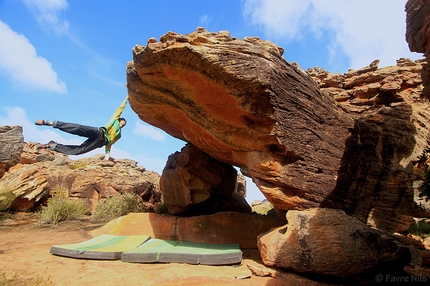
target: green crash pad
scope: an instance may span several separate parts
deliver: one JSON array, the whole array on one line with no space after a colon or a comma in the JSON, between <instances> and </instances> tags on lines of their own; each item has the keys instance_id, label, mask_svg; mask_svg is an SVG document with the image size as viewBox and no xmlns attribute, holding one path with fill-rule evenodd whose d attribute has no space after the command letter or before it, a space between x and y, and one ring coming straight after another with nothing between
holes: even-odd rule
<instances>
[{"instance_id":1,"label":"green crash pad","mask_svg":"<svg viewBox=\"0 0 430 286\"><path fill-rule=\"evenodd\" d=\"M144 243L150 239L150 235L140 235L122 236L103 234L88 240L80 243L61 245L55 245L50 248L50 253L61 256L86 259L111 260L116 260L121 258L121 252L133 249Z\"/></svg>"},{"instance_id":2,"label":"green crash pad","mask_svg":"<svg viewBox=\"0 0 430 286\"><path fill-rule=\"evenodd\" d=\"M134 249L124 251L121 255L121 260L125 262L148 263L153 263L157 262L166 263L170 263L174 262L181 263L211 265L218 265L239 264L242 260L242 253L239 244L209 244L157 239L150 239L150 240Z\"/></svg>"}]
</instances>

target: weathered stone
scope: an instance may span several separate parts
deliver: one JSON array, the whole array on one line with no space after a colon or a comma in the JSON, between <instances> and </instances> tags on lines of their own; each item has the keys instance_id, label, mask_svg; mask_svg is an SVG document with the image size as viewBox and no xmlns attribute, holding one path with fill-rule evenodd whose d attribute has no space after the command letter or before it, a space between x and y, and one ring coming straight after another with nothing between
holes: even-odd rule
<instances>
[{"instance_id":1,"label":"weathered stone","mask_svg":"<svg viewBox=\"0 0 430 286\"><path fill-rule=\"evenodd\" d=\"M413 166L428 145L428 131L430 127L430 106L427 101L421 97L422 85L420 72L425 61L421 60L399 59L396 66L377 68L373 62L373 68L368 68L366 72L349 71L346 75L338 75L339 88L328 88L324 87L325 80L331 78L331 74L319 68L308 69L308 74L318 82L322 92L332 96L347 113L356 120L356 125L349 139L335 190L326 199L322 206L342 209L363 221L380 229L394 232L407 229L412 219L413 201L413 191L412 182L414 181Z\"/></svg>"},{"instance_id":2,"label":"weathered stone","mask_svg":"<svg viewBox=\"0 0 430 286\"><path fill-rule=\"evenodd\" d=\"M282 57L283 50L272 43L255 38L235 39L226 32L210 33L201 28L185 36L170 32L162 37L159 42L149 41L147 47L137 46L133 49L134 57L127 65L127 80L131 106L141 119L164 130L171 135L192 144L219 161L240 167L243 174L249 176L279 213L292 209L303 209L320 206L343 209L348 213L382 230L393 232L407 229L412 218L410 212L413 203L412 166L427 145L430 111L427 104L418 104L422 88L420 73L425 62L400 59L396 67L378 68L379 60L373 61L369 66L340 75L333 75L321 69L309 69L306 74L295 64L289 64Z\"/></svg>"},{"instance_id":3,"label":"weathered stone","mask_svg":"<svg viewBox=\"0 0 430 286\"><path fill-rule=\"evenodd\" d=\"M149 42L146 47L136 46L133 50L134 60L127 64L127 83L131 106L141 119L164 130L171 135L192 144L219 161L237 166L250 176L269 201L281 209L301 209L316 206L334 189L346 142L354 125L353 120L336 106L335 102L331 97L320 93L314 81L303 72L282 59L282 49L272 43L255 38L238 39L230 37L229 32L211 33L198 28L194 33L184 36L170 32L162 37L159 42Z\"/></svg>"},{"instance_id":4,"label":"weathered stone","mask_svg":"<svg viewBox=\"0 0 430 286\"><path fill-rule=\"evenodd\" d=\"M409 246L405 246L393 237L382 233L367 226L358 220L345 214L343 210L316 208L303 211L291 210L287 212L287 224L260 235L258 239L258 246L263 261L266 266L273 266L292 270L302 273L311 273L339 277L344 277L358 275L369 269L384 267L389 267L392 274L396 273L411 262L413 249Z\"/></svg>"},{"instance_id":5,"label":"weathered stone","mask_svg":"<svg viewBox=\"0 0 430 286\"><path fill-rule=\"evenodd\" d=\"M135 235L144 234L149 235L153 238L194 242L201 243L221 244L238 243L241 248L257 248L257 235L278 226L285 224L285 219L281 219L273 216L266 216L254 214L247 214L235 212L220 212L215 214L189 217L181 217L151 213L132 213L113 220L101 227L93 230L89 233L94 237L102 234L127 235Z\"/></svg>"},{"instance_id":6,"label":"weathered stone","mask_svg":"<svg viewBox=\"0 0 430 286\"><path fill-rule=\"evenodd\" d=\"M13 166L19 163L20 159L21 153L24 147L24 139L21 126L0 126L0 179L8 169Z\"/></svg>"},{"instance_id":7,"label":"weathered stone","mask_svg":"<svg viewBox=\"0 0 430 286\"><path fill-rule=\"evenodd\" d=\"M37 150L37 147L41 144L34 142L27 142L24 146L23 150L21 154L21 158L20 163L23 164L31 164L39 162L52 161L57 160L57 164L63 161L67 164L71 161L67 155L49 150L50 149L41 151Z\"/></svg>"},{"instance_id":8,"label":"weathered stone","mask_svg":"<svg viewBox=\"0 0 430 286\"><path fill-rule=\"evenodd\" d=\"M405 7L406 15L406 40L409 46L410 51L415 52L424 53L428 62L430 58L430 2L421 0L408 0ZM430 96L430 69L428 63L423 66L421 74L424 87L423 96L429 98Z\"/></svg>"},{"instance_id":9,"label":"weathered stone","mask_svg":"<svg viewBox=\"0 0 430 286\"><path fill-rule=\"evenodd\" d=\"M91 157L78 160L72 160L58 153L48 150L36 151L31 145L26 148L26 162L34 162L30 164L18 164L11 168L0 181L0 194L11 193L15 196L10 208L21 211L30 210L44 202L50 195L52 191L65 191L68 197L82 199L86 201L92 211L99 200L112 196L118 193L123 194L133 193L139 195L144 201L148 211L155 211L154 206L162 201L162 195L159 189L159 175L151 171L147 171L132 160L103 160L104 155L95 155ZM31 151L36 152L31 155Z\"/></svg>"},{"instance_id":10,"label":"weathered stone","mask_svg":"<svg viewBox=\"0 0 430 286\"><path fill-rule=\"evenodd\" d=\"M169 157L160 179L160 187L163 193L164 201L169 213L176 215L182 214L189 215L209 214L219 211L236 211L248 213L252 211L244 198L235 192L237 179L237 171L230 165L218 161L192 145L188 143L182 150L171 155Z\"/></svg>"},{"instance_id":11,"label":"weathered stone","mask_svg":"<svg viewBox=\"0 0 430 286\"><path fill-rule=\"evenodd\" d=\"M247 197L246 178L242 174L238 174L237 177L235 191L238 194L242 197L245 198Z\"/></svg>"}]
</instances>

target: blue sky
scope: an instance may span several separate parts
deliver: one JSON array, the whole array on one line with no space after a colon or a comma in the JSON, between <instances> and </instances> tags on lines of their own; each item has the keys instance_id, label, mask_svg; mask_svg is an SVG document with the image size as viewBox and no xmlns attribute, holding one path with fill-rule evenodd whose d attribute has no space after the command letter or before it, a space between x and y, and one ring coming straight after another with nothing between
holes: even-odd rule
<instances>
[{"instance_id":1,"label":"blue sky","mask_svg":"<svg viewBox=\"0 0 430 286\"><path fill-rule=\"evenodd\" d=\"M86 0L0 0L0 93L2 103L0 107L0 125L23 125L25 141L45 143L52 139L64 144L79 144L83 139L50 128L34 126L34 121L38 119L57 120L96 126L103 126L127 95L125 67L127 62L132 60L132 49L136 44L145 45L150 37L158 39L169 31L184 34L191 33L198 27L204 27L211 32L228 30L233 37L240 38L255 36L274 42L285 49L284 58L290 62L297 62L302 69L318 66L334 73L345 73L349 68L358 69L366 66L376 59L381 59L379 67L395 65L398 58L405 57L416 60L424 55L409 52L405 37L405 0L194 0ZM116 159L131 158L148 169L161 173L168 156L182 148L184 143L141 121L128 105L123 115L128 121L120 141L113 146L111 156ZM264 198L248 179L248 202ZM85 156L103 153L103 149L98 149Z\"/></svg>"}]
</instances>

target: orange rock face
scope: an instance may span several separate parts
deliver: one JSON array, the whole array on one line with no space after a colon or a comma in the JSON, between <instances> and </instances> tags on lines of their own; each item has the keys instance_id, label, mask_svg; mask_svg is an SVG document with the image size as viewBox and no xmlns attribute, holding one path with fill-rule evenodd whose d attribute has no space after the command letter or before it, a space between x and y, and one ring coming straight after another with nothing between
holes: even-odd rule
<instances>
[{"instance_id":1,"label":"orange rock face","mask_svg":"<svg viewBox=\"0 0 430 286\"><path fill-rule=\"evenodd\" d=\"M181 35L170 32L160 38L159 42L149 39L147 46L137 46L133 48L134 61L127 63L127 80L131 106L143 121L160 128L177 138L190 143L217 160L240 167L243 173L251 178L268 200L279 210L301 210L313 207L339 208L365 222L387 231L406 230L410 222L413 203L412 166L427 144L428 104L420 95L422 84L420 72L426 61L399 60L397 67L379 69L377 60L359 71L352 70L343 75L330 73L316 69L303 72L297 65L286 62L282 57L283 49L272 43L255 38L235 39L228 32L210 33L200 28L191 34Z\"/></svg>"}]
</instances>

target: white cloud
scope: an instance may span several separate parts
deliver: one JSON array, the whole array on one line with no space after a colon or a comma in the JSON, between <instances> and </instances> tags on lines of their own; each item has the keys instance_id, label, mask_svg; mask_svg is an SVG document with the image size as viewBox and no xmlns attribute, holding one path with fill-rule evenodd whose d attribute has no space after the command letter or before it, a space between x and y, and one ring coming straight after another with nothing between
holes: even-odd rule
<instances>
[{"instance_id":1,"label":"white cloud","mask_svg":"<svg viewBox=\"0 0 430 286\"><path fill-rule=\"evenodd\" d=\"M24 141L29 142L46 143L52 140L65 144L80 144L83 140L75 139L66 139L58 133L51 127L42 126L42 127L36 125L27 118L26 112L23 108L19 107L12 107L8 106L0 109L0 126L8 125L10 126L14 126L18 125L23 127ZM4 113L4 116L1 115Z\"/></svg>"},{"instance_id":2,"label":"white cloud","mask_svg":"<svg viewBox=\"0 0 430 286\"><path fill-rule=\"evenodd\" d=\"M57 35L61 35L68 34L69 27L69 23L65 20L60 19L58 13L67 8L68 4L66 0L23 0L24 3L30 11L34 16L40 26L45 29L49 29L54 31Z\"/></svg>"},{"instance_id":3,"label":"white cloud","mask_svg":"<svg viewBox=\"0 0 430 286\"><path fill-rule=\"evenodd\" d=\"M406 0L388 0L382 1L364 0L335 1L331 0L245 0L243 11L244 16L250 18L253 25L260 25L268 37L289 41L298 40L304 37L320 38L324 33L331 35L327 49L333 63L340 59L336 57L342 53L350 58L350 67L356 69L366 66L376 59L380 59L380 66L396 65L396 60L402 57L407 57L415 59L423 57L422 55L410 52L405 39L406 24L406 15L404 11Z\"/></svg>"},{"instance_id":4,"label":"white cloud","mask_svg":"<svg viewBox=\"0 0 430 286\"><path fill-rule=\"evenodd\" d=\"M28 88L47 90L62 93L67 93L66 85L62 81L58 79L57 74L52 68L50 63L45 58L38 56L34 47L25 36L15 33L8 25L1 21L0 22L0 38L2 39L0 42L0 69L15 83L24 85Z\"/></svg>"},{"instance_id":5,"label":"white cloud","mask_svg":"<svg viewBox=\"0 0 430 286\"><path fill-rule=\"evenodd\" d=\"M139 121L137 121L134 127L133 132L135 134L139 136L146 137L148 137L154 140L159 141L164 141L166 138L165 134L159 130L147 124L142 123Z\"/></svg>"},{"instance_id":6,"label":"white cloud","mask_svg":"<svg viewBox=\"0 0 430 286\"><path fill-rule=\"evenodd\" d=\"M204 26L202 27L206 27L211 21L213 19L209 16L205 14L206 15L201 16L199 19L199 25Z\"/></svg>"}]
</instances>

